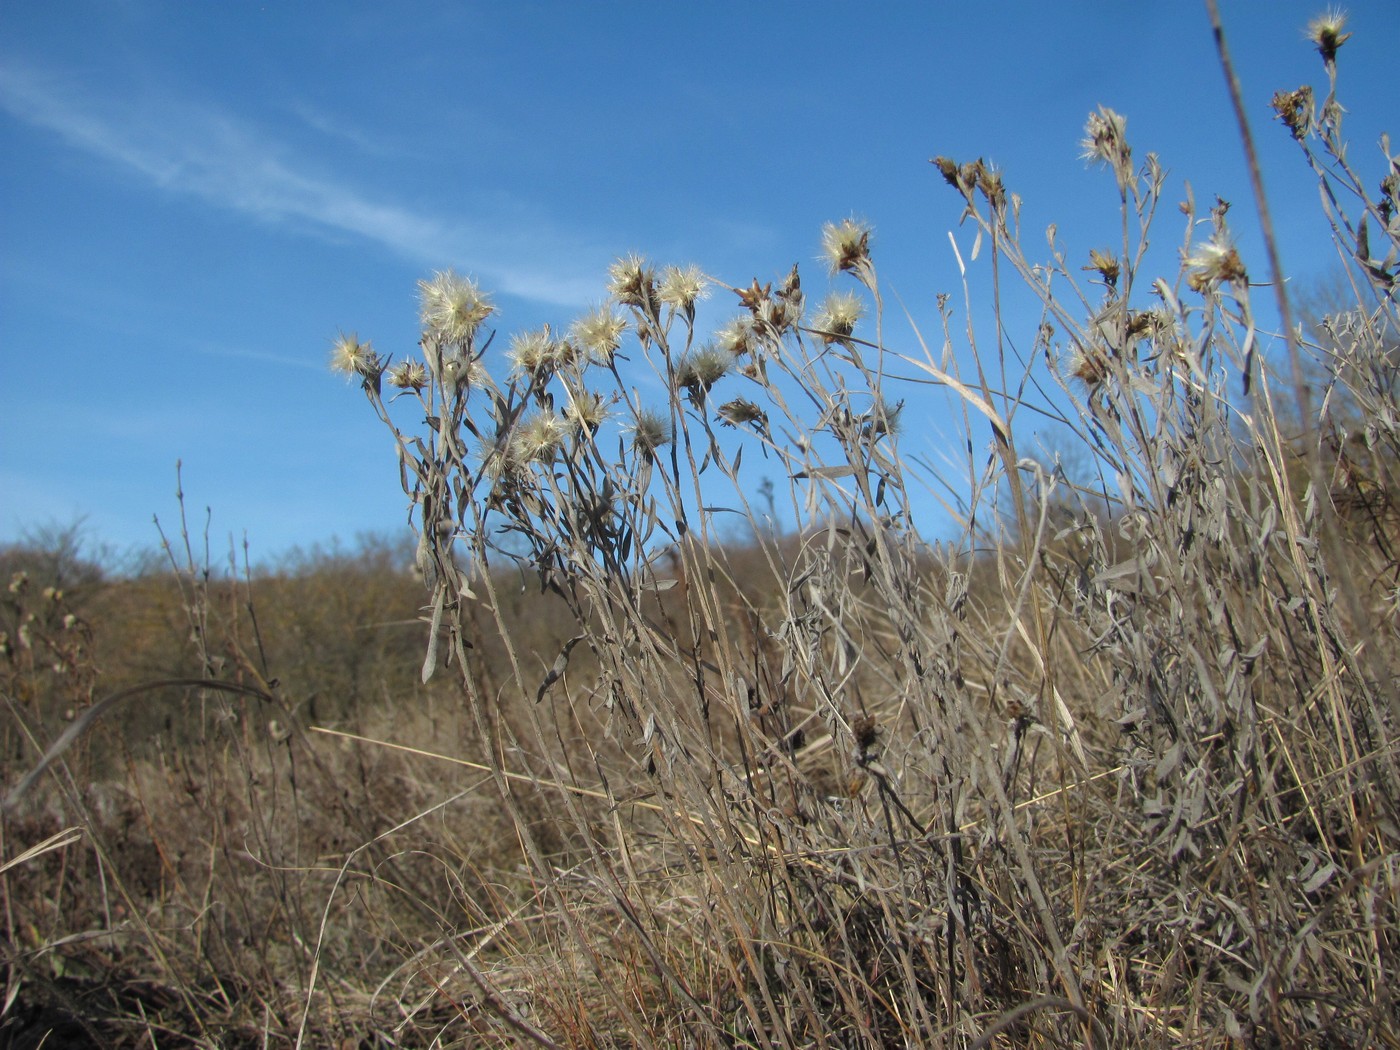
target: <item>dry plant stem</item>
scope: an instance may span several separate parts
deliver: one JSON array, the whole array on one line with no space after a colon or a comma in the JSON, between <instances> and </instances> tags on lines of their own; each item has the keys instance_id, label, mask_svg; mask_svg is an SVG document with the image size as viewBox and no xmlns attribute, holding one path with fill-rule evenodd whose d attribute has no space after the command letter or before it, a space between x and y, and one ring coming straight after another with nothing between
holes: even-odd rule
<instances>
[{"instance_id":1,"label":"dry plant stem","mask_svg":"<svg viewBox=\"0 0 1400 1050\"><path fill-rule=\"evenodd\" d=\"M327 936L332 905L337 897L342 884L349 874L353 863L360 853L368 850L376 843L387 839L418 822L435 811L445 808L465 795L465 791L440 802L428 810L415 814L350 852L336 871L336 879L325 899L319 923L316 941L310 952L310 967L306 977L303 1008L296 1039L298 1050L302 1046L307 1035L307 1024L312 1015L313 997L317 989L322 960L323 946Z\"/></svg>"},{"instance_id":2,"label":"dry plant stem","mask_svg":"<svg viewBox=\"0 0 1400 1050\"><path fill-rule=\"evenodd\" d=\"M454 939L448 939L448 944L461 967L477 987L483 999L491 1010L503 1019L514 1030L530 1041L549 1050L559 1050L559 1045L538 1028L530 1024L508 1003L501 999L470 959L462 952ZM445 990L438 988L445 995Z\"/></svg>"},{"instance_id":3,"label":"dry plant stem","mask_svg":"<svg viewBox=\"0 0 1400 1050\"><path fill-rule=\"evenodd\" d=\"M1244 105L1240 84L1229 54L1217 0L1205 0L1221 65L1238 125L1270 269L1271 281L1277 302L1290 364L1292 386L1300 419L1305 427L1311 427L1314 420L1310 385L1305 376L1291 304L1257 152ZM1350 576L1346 557L1333 557L1333 571L1340 575L1341 593L1356 623L1365 623L1371 618L1358 601L1359 590ZM1318 443L1311 431L1305 431L1300 439L1313 493L1325 493L1327 486ZM1300 525L1296 520L1297 504L1287 472L1275 469L1280 501L1292 536L1303 535ZM1340 553L1334 533L1324 533L1324 540L1336 555ZM1335 62L1328 62L1328 74L1335 88ZM1275 432L1270 450L1283 447L1279 436ZM1393 712L1400 715L1400 698L1392 703ZM1306 576L1299 558L1298 567L1301 576ZM1269 420L1277 419L1270 407ZM1367 664L1375 666L1376 662L1368 659Z\"/></svg>"},{"instance_id":4,"label":"dry plant stem","mask_svg":"<svg viewBox=\"0 0 1400 1050\"><path fill-rule=\"evenodd\" d=\"M499 745L490 747L490 769L503 802L509 809L522 846L537 876L543 883L547 893L556 900L559 914L570 931L576 944L590 956L595 968L601 969L601 963L587 936L584 932L568 899L561 890L552 867L545 859L525 816L519 807L501 758ZM490 741L501 728L509 730L509 725L499 720L493 728L484 721L483 698L477 693L461 631L459 627L452 632L452 640L465 692L483 739ZM607 994L629 1022L632 1016L613 989L607 987ZM645 1045L650 1045L645 1032L634 1026L632 1032Z\"/></svg>"},{"instance_id":5,"label":"dry plant stem","mask_svg":"<svg viewBox=\"0 0 1400 1050\"><path fill-rule=\"evenodd\" d=\"M12 868L26 863L52 850L63 848L76 842L83 836L82 827L71 827L50 836L46 839L27 848L22 852L0 866L0 875Z\"/></svg>"},{"instance_id":6,"label":"dry plant stem","mask_svg":"<svg viewBox=\"0 0 1400 1050\"><path fill-rule=\"evenodd\" d=\"M1058 996L1046 996L1023 1004L1008 1012L970 1044L967 1050L979 1050L990 1045L996 1037L1025 1016L1038 1010L1047 1009L1075 1012L1093 1033L1092 1046L1106 1045L1107 1037L1100 1022L1085 1010L1083 1006ZM1102 1045L1100 1039L1106 1040Z\"/></svg>"},{"instance_id":7,"label":"dry plant stem","mask_svg":"<svg viewBox=\"0 0 1400 1050\"><path fill-rule=\"evenodd\" d=\"M13 809L38 778L101 717L121 702L136 696L161 689L178 687L207 689L255 698L281 710L281 706L274 697L261 690L215 679L195 678L173 678L148 682L108 695L96 703L70 724L60 736L50 745L34 768L9 792L4 801L4 808Z\"/></svg>"}]
</instances>

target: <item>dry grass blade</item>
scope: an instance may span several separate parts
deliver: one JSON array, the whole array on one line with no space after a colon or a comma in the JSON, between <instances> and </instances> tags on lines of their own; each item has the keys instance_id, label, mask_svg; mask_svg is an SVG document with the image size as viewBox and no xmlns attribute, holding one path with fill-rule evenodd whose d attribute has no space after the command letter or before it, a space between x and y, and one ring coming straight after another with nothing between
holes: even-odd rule
<instances>
[{"instance_id":1,"label":"dry grass blade","mask_svg":"<svg viewBox=\"0 0 1400 1050\"><path fill-rule=\"evenodd\" d=\"M61 849L80 841L84 833L84 829L80 827L69 827L26 849L14 857L0 865L0 875L14 867L29 863L52 850Z\"/></svg>"}]
</instances>

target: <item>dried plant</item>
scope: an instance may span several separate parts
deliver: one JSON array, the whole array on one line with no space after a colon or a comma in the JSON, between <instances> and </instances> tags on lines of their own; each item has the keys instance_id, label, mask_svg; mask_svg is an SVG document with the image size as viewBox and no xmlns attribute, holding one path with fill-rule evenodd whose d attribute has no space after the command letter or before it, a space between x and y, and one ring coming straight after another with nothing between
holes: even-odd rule
<instances>
[{"instance_id":1,"label":"dried plant","mask_svg":"<svg viewBox=\"0 0 1400 1050\"><path fill-rule=\"evenodd\" d=\"M1135 166L1124 117L1103 107L1088 117L1084 156L1114 173L1123 241L1076 267L1052 234L1049 259L1026 253L1014 198L992 166L935 161L991 255L991 281L1020 280L1042 305L1038 356L1012 363L1010 317L954 354L953 311L943 305L942 353L913 331L915 350L885 341L873 230L851 218L825 226L821 246L832 275L858 285L833 291L804 328L800 278L734 287L746 316L707 340L694 328L699 271L625 257L610 270L611 301L573 329L591 355L570 377L594 402L621 405L626 440L613 444L600 427L550 433L549 453L488 476L459 450L462 430L489 448L514 448L554 404L554 389L532 368L482 400L442 382L418 394L425 435L401 431L368 378L364 388L398 444L446 653L431 649L424 673L454 663L552 923L554 972L577 966L571 1009L553 1001L553 1037L564 1041L832 1043L1180 1045L1213 1031L1250 1041L1367 1043L1396 1015L1383 974L1394 957L1396 759L1391 659L1377 641L1395 630L1391 582L1347 604L1334 591L1362 562L1323 540L1348 512L1299 470L1323 426L1287 437L1274 400L1287 386L1264 360L1248 274L1220 201L1200 222L1189 199L1178 272L1152 275L1146 245L1167 180L1154 155ZM1346 165L1333 96L1313 115L1304 89L1277 103L1322 180L1334 225L1381 310L1333 322L1333 382L1364 408L1370 472L1348 461L1345 485L1379 495L1394 459L1390 365L1396 230L1393 173L1374 204ZM991 453L960 481L927 476L899 450L897 411L924 386L953 392L971 432L990 424ZM503 613L504 560L563 601L576 631L556 656L512 647ZM738 466L752 446L788 479L790 539L760 528ZM1018 415L1053 417L1088 456L1077 480L1021 452ZM964 492L962 538L931 545L916 527L912 485ZM664 404L640 405L614 361L626 330L672 393ZM520 783L552 803L555 837L587 844L578 863L563 869L534 832ZM484 692L471 652L485 631L499 634L512 671L504 692ZM746 570L735 567L714 504L734 507L753 526ZM1338 28L1314 27L1335 90ZM1354 224L1333 190L1339 179L1367 214ZM1387 231L1388 256L1364 248L1371 227ZM1376 520L1376 548L1388 550L1393 524ZM1098 295L1079 288L1078 270L1097 276ZM1363 571L1393 579L1395 560ZM873 341L858 326L873 308ZM742 435L721 441L714 421Z\"/></svg>"},{"instance_id":2,"label":"dried plant","mask_svg":"<svg viewBox=\"0 0 1400 1050\"><path fill-rule=\"evenodd\" d=\"M831 288L809 314L799 271L736 285L630 254L609 269L606 299L575 322L514 335L503 371L490 367L492 301L470 279L446 272L421 283L421 353L394 364L352 335L336 340L332 363L360 385L396 448L426 602L421 688L458 716L444 742L399 707L373 730L303 732L292 712L264 756L235 748L249 775L277 780L275 747L325 770L277 802L301 822L319 805L364 822L334 865L311 864L250 786L250 852L277 887L277 920L296 933L254 979L283 993L266 1003L303 1042L333 1030L327 1010L376 1019L355 1029L405 1044L590 1046L1374 1046L1394 1037L1400 920L1396 477L1400 160L1388 154L1377 197L1347 159L1336 95L1343 20L1330 14L1309 28L1330 82L1320 107L1309 87L1276 96L1275 108L1316 174L1356 298L1314 334L1261 330L1258 273L1233 240L1226 201L1200 215L1188 196L1175 264L1162 273L1147 246L1168 181L1155 155L1134 158L1124 116L1102 107L1087 118L1084 157L1111 171L1120 241L1079 256L1052 232L1044 255L1026 247L1016 195L993 165L935 158L980 255L963 266L965 315L940 296L936 334L887 324L874 229L848 218L819 233ZM211 648L210 597L190 558L180 577L206 678L240 675L280 703L265 662ZM953 404L964 460L951 470L908 452L907 417L936 402ZM339 739L365 763L393 763L396 790L334 800L325 743ZM973 284L982 279L999 305L1027 291L1039 312L1027 323L1009 308L980 331ZM960 528L937 540L920 530L928 492L942 494ZM696 301L729 288L736 314L716 332L702 330ZM1029 416L1065 434L1058 460L1027 444ZM1309 353L1326 378L1314 400L1294 359ZM449 815L466 806L472 835Z\"/></svg>"}]
</instances>

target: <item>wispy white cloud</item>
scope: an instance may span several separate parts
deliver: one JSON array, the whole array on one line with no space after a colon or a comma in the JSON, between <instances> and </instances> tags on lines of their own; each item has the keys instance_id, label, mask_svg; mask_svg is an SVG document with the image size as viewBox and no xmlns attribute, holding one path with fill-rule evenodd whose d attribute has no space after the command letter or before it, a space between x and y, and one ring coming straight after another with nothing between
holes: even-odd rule
<instances>
[{"instance_id":1,"label":"wispy white cloud","mask_svg":"<svg viewBox=\"0 0 1400 1050\"><path fill-rule=\"evenodd\" d=\"M218 108L167 98L99 96L64 76L7 60L0 68L0 107L17 119L58 135L71 146L114 164L162 190L194 197L271 222L298 221L329 232L362 237L426 267L454 266L471 271L496 291L556 305L578 306L597 294L596 268L587 261L600 255L558 229L505 230L451 221L417 211L317 169L315 163L252 124ZM557 260L581 260L576 264L560 264Z\"/></svg>"},{"instance_id":2,"label":"wispy white cloud","mask_svg":"<svg viewBox=\"0 0 1400 1050\"><path fill-rule=\"evenodd\" d=\"M194 352L210 357L227 359L252 361L275 365L282 368L295 368L323 374L327 368L325 356L315 357L241 347L209 344L198 344L191 347Z\"/></svg>"},{"instance_id":3,"label":"wispy white cloud","mask_svg":"<svg viewBox=\"0 0 1400 1050\"><path fill-rule=\"evenodd\" d=\"M393 156L404 157L404 143L399 141L387 142L383 138L370 134L303 100L294 100L286 103L286 110L308 128L322 136L348 144L364 155L380 157Z\"/></svg>"}]
</instances>

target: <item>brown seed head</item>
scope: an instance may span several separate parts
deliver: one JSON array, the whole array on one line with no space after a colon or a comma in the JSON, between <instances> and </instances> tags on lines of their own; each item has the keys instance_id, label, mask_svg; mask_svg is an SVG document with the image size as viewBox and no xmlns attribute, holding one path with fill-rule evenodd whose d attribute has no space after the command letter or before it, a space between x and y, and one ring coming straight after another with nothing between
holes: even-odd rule
<instances>
[{"instance_id":1,"label":"brown seed head","mask_svg":"<svg viewBox=\"0 0 1400 1050\"><path fill-rule=\"evenodd\" d=\"M1090 264L1082 269L1089 271L1097 271L1110 288L1116 287L1120 274L1120 262L1111 252L1092 249L1090 255Z\"/></svg>"},{"instance_id":2,"label":"brown seed head","mask_svg":"<svg viewBox=\"0 0 1400 1050\"><path fill-rule=\"evenodd\" d=\"M733 289L739 297L741 304L753 312L757 313L761 304L768 299L771 293L772 286L771 282L760 287L757 277L755 278L750 289Z\"/></svg>"},{"instance_id":3,"label":"brown seed head","mask_svg":"<svg viewBox=\"0 0 1400 1050\"><path fill-rule=\"evenodd\" d=\"M1314 108L1312 88L1305 85L1292 92L1279 91L1272 98L1271 105L1282 122L1288 127L1293 138L1300 141L1310 132L1314 121Z\"/></svg>"},{"instance_id":4,"label":"brown seed head","mask_svg":"<svg viewBox=\"0 0 1400 1050\"><path fill-rule=\"evenodd\" d=\"M955 188L959 186L958 169L957 163L945 156L939 156L931 159L930 163L935 165L946 182Z\"/></svg>"},{"instance_id":5,"label":"brown seed head","mask_svg":"<svg viewBox=\"0 0 1400 1050\"><path fill-rule=\"evenodd\" d=\"M1107 377L1109 369L1109 358L1103 351L1096 348L1079 348L1073 358L1070 373L1092 389L1100 385Z\"/></svg>"},{"instance_id":6,"label":"brown seed head","mask_svg":"<svg viewBox=\"0 0 1400 1050\"><path fill-rule=\"evenodd\" d=\"M867 752L874 746L877 741L879 730L876 720L868 714L861 714L852 719L851 728L857 746L860 752Z\"/></svg>"},{"instance_id":7,"label":"brown seed head","mask_svg":"<svg viewBox=\"0 0 1400 1050\"><path fill-rule=\"evenodd\" d=\"M833 274L840 272L853 272L858 274L870 266L869 243L872 230L867 224L849 218L837 223L828 223L823 226L822 234L823 252Z\"/></svg>"}]
</instances>

